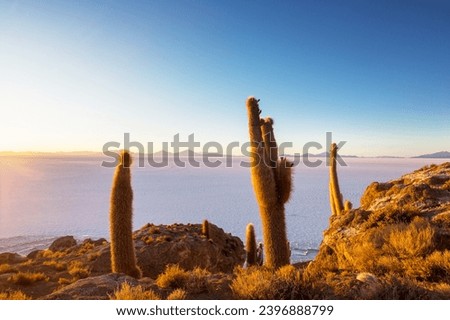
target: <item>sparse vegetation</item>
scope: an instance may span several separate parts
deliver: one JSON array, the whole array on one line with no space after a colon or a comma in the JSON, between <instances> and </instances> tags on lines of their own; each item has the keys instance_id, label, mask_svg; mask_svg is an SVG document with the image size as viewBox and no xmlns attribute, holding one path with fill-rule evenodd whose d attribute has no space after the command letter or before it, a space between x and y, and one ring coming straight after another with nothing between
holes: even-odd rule
<instances>
[{"instance_id":1,"label":"sparse vegetation","mask_svg":"<svg viewBox=\"0 0 450 320\"><path fill-rule=\"evenodd\" d=\"M67 253L63 251L56 251L54 252L50 250L43 250L45 251L41 252L42 257L46 258L51 259L57 260L62 258L62 257L66 256Z\"/></svg>"},{"instance_id":2,"label":"sparse vegetation","mask_svg":"<svg viewBox=\"0 0 450 320\"><path fill-rule=\"evenodd\" d=\"M187 296L187 292L185 290L178 288L173 291L167 296L167 300L186 300Z\"/></svg>"},{"instance_id":3,"label":"sparse vegetation","mask_svg":"<svg viewBox=\"0 0 450 320\"><path fill-rule=\"evenodd\" d=\"M38 272L19 272L9 277L8 280L10 282L18 285L27 286L39 281L48 281L49 279L44 273Z\"/></svg>"},{"instance_id":4,"label":"sparse vegetation","mask_svg":"<svg viewBox=\"0 0 450 320\"><path fill-rule=\"evenodd\" d=\"M44 265L51 267L55 270L58 271L63 271L67 269L67 264L65 263L55 261L51 260L49 261L44 261L43 264Z\"/></svg>"},{"instance_id":5,"label":"sparse vegetation","mask_svg":"<svg viewBox=\"0 0 450 320\"><path fill-rule=\"evenodd\" d=\"M0 274L12 273L16 273L18 272L17 268L8 264L1 264L0 267Z\"/></svg>"},{"instance_id":6,"label":"sparse vegetation","mask_svg":"<svg viewBox=\"0 0 450 320\"><path fill-rule=\"evenodd\" d=\"M12 291L10 292L0 292L0 300L30 300L32 299L21 291Z\"/></svg>"},{"instance_id":7,"label":"sparse vegetation","mask_svg":"<svg viewBox=\"0 0 450 320\"><path fill-rule=\"evenodd\" d=\"M110 296L110 300L161 300L160 296L152 290L144 290L142 286L138 285L139 286L132 286L126 282L121 285L120 289L114 292L114 294Z\"/></svg>"},{"instance_id":8,"label":"sparse vegetation","mask_svg":"<svg viewBox=\"0 0 450 320\"><path fill-rule=\"evenodd\" d=\"M252 267L247 269L237 268L235 272L235 278L232 283L231 287L233 292L238 299L263 300L286 299L299 299L303 298L303 280L302 272L293 266L289 265L290 266L285 266L275 271L265 267Z\"/></svg>"},{"instance_id":9,"label":"sparse vegetation","mask_svg":"<svg viewBox=\"0 0 450 320\"><path fill-rule=\"evenodd\" d=\"M82 279L88 277L90 272L89 272L88 268L79 261L73 261L69 266L68 271L70 275L76 279Z\"/></svg>"},{"instance_id":10,"label":"sparse vegetation","mask_svg":"<svg viewBox=\"0 0 450 320\"><path fill-rule=\"evenodd\" d=\"M166 269L164 273L160 274L156 280L156 284L161 288L178 288L185 289L189 292L197 293L204 292L208 291L208 276L211 276L210 272L200 268L195 268L194 270L188 271L184 270L177 265L169 265Z\"/></svg>"}]
</instances>

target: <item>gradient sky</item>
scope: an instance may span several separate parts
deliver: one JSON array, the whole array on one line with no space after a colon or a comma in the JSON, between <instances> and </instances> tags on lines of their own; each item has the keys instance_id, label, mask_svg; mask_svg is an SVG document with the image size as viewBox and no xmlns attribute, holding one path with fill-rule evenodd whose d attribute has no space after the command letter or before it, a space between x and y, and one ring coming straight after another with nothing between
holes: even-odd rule
<instances>
[{"instance_id":1,"label":"gradient sky","mask_svg":"<svg viewBox=\"0 0 450 320\"><path fill-rule=\"evenodd\" d=\"M263 114L274 117L278 141L292 141L296 152L308 141L325 142L325 132L332 131L335 141L347 140L344 154L408 156L450 149L450 2L437 0L409 1L320 1L16 1L0 0L0 151L63 151L80 150L99 151L107 140L123 142L123 132L129 132L132 139L142 142L153 141L159 150L162 141L170 141L177 132L184 141L191 132L202 144L214 140L224 144L234 141L247 142L245 99L249 94L260 98Z\"/></svg>"}]
</instances>

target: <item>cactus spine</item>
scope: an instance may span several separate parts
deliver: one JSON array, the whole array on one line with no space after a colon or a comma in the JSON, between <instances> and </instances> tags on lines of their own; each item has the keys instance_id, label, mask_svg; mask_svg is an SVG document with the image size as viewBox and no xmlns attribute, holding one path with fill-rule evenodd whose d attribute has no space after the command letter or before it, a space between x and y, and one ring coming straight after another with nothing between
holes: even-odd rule
<instances>
[{"instance_id":1,"label":"cactus spine","mask_svg":"<svg viewBox=\"0 0 450 320\"><path fill-rule=\"evenodd\" d=\"M337 144L333 143L330 149L330 179L329 183L330 197L330 202L331 210L333 215L339 215L344 209L344 205L342 199L343 198L340 189L338 180L336 163L337 149Z\"/></svg>"},{"instance_id":2,"label":"cactus spine","mask_svg":"<svg viewBox=\"0 0 450 320\"><path fill-rule=\"evenodd\" d=\"M202 224L202 235L203 235L208 239L210 239L210 230L209 221L205 219Z\"/></svg>"},{"instance_id":3,"label":"cactus spine","mask_svg":"<svg viewBox=\"0 0 450 320\"><path fill-rule=\"evenodd\" d=\"M286 229L284 203L288 201L292 187L292 164L284 158L278 159L278 153L277 146L273 131L273 122L272 118L260 119L259 101L253 97L249 97L246 102L249 124L249 134L251 146L250 150L252 155L251 164L251 174L252 182L262 221L265 256L265 265L271 268L277 268L289 264L290 260Z\"/></svg>"},{"instance_id":4,"label":"cactus spine","mask_svg":"<svg viewBox=\"0 0 450 320\"><path fill-rule=\"evenodd\" d=\"M246 231L246 258L247 266L252 266L257 264L257 249L255 233L253 224L249 223L247 226Z\"/></svg>"},{"instance_id":5,"label":"cactus spine","mask_svg":"<svg viewBox=\"0 0 450 320\"><path fill-rule=\"evenodd\" d=\"M112 271L116 273L124 273L135 278L139 278L142 276L141 271L137 266L134 244L132 236L132 210L133 193L131 185L131 175L130 168L131 162L131 157L128 151L123 151L120 158L120 162L116 168L114 176L110 202L110 226L111 248L111 263Z\"/></svg>"}]
</instances>

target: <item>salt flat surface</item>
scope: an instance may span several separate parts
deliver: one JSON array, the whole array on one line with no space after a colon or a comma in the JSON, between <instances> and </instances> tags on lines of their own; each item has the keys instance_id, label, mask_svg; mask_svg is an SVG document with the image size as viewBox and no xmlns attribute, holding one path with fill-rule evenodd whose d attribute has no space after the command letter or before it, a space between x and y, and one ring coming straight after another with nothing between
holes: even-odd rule
<instances>
[{"instance_id":1,"label":"salt flat surface","mask_svg":"<svg viewBox=\"0 0 450 320\"><path fill-rule=\"evenodd\" d=\"M0 157L0 252L9 251L24 253L47 246L56 236L73 235L79 238L92 237L108 237L108 223L109 195L114 168L101 167L102 158L85 156L71 157L21 157ZM261 241L261 225L250 179L250 170L238 165L244 158L234 158L232 167L207 168L177 167L172 164L166 168L142 167L133 166L132 171L132 183L135 197L134 206L134 228L136 229L149 222L157 224L184 223L201 223L203 219L207 219L229 232L244 239L245 228L248 222L254 223L258 237ZM294 189L291 200L286 207L288 235L293 251L293 260L298 261L313 256L321 241L323 230L327 227L330 214L328 190L328 168L324 164L316 168L310 168L301 163L295 168ZM373 181L387 181L431 163L443 163L445 159L398 159L346 158L347 167L338 167L341 188L344 198L351 200L356 208L359 204L359 199L367 185Z\"/></svg>"}]
</instances>

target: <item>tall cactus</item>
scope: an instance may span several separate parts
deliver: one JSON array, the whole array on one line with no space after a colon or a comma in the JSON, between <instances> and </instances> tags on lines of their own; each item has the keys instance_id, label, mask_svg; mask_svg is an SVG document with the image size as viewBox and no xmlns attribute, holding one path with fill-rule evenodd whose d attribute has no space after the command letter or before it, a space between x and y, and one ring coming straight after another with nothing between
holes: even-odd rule
<instances>
[{"instance_id":1,"label":"tall cactus","mask_svg":"<svg viewBox=\"0 0 450 320\"><path fill-rule=\"evenodd\" d=\"M338 180L336 163L337 149L337 144L333 143L330 149L330 179L329 183L330 197L330 204L331 210L333 215L338 215L344 210L344 206Z\"/></svg>"},{"instance_id":2,"label":"tall cactus","mask_svg":"<svg viewBox=\"0 0 450 320\"><path fill-rule=\"evenodd\" d=\"M257 264L257 249L255 233L253 224L249 223L246 228L246 258L247 266L252 266Z\"/></svg>"},{"instance_id":3,"label":"tall cactus","mask_svg":"<svg viewBox=\"0 0 450 320\"><path fill-rule=\"evenodd\" d=\"M277 268L289 264L290 260L286 230L285 213L284 205L289 199L292 187L292 164L284 158L278 159L278 152L273 130L273 122L272 118L260 119L259 101L253 97L249 97L246 103L248 115L249 127L249 133L252 157L251 162L251 177L254 190L259 207L260 215L262 221L265 258L265 265L271 268Z\"/></svg>"},{"instance_id":4,"label":"tall cactus","mask_svg":"<svg viewBox=\"0 0 450 320\"><path fill-rule=\"evenodd\" d=\"M111 248L111 263L112 271L116 273L124 273L135 278L139 278L142 276L141 271L137 266L134 244L132 236L132 211L133 193L131 185L131 176L130 167L132 160L128 151L123 151L121 155L120 162L116 168L114 176L110 202L110 226Z\"/></svg>"},{"instance_id":5,"label":"tall cactus","mask_svg":"<svg viewBox=\"0 0 450 320\"><path fill-rule=\"evenodd\" d=\"M203 235L208 239L210 239L210 228L209 221L205 219L204 221L203 219L202 228L202 235Z\"/></svg>"}]
</instances>

